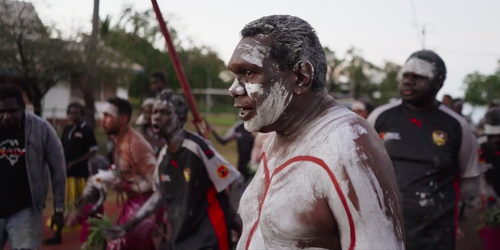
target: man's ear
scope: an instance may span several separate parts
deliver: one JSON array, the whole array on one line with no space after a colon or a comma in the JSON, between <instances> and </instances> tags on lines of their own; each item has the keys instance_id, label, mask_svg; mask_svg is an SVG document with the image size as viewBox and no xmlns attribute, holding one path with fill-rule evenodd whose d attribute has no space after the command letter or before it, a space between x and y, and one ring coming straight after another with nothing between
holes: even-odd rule
<instances>
[{"instance_id":1,"label":"man's ear","mask_svg":"<svg viewBox=\"0 0 500 250\"><path fill-rule=\"evenodd\" d=\"M442 88L444 83L444 79L441 77L440 77L436 79L436 90L438 91Z\"/></svg>"},{"instance_id":2,"label":"man's ear","mask_svg":"<svg viewBox=\"0 0 500 250\"><path fill-rule=\"evenodd\" d=\"M314 74L314 68L310 62L308 61L300 60L300 61L296 63L293 69L293 71L296 77L296 80L294 88L294 93L297 94L302 94L311 90Z\"/></svg>"},{"instance_id":3,"label":"man's ear","mask_svg":"<svg viewBox=\"0 0 500 250\"><path fill-rule=\"evenodd\" d=\"M120 123L123 124L128 124L130 120L130 118L125 115L120 115L122 116L119 116Z\"/></svg>"}]
</instances>

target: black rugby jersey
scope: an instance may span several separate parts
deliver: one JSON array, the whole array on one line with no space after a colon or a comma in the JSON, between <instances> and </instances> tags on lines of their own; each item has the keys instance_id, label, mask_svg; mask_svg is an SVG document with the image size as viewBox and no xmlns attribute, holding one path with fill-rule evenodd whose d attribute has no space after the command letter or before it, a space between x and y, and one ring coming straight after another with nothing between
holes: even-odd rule
<instances>
[{"instance_id":1,"label":"black rugby jersey","mask_svg":"<svg viewBox=\"0 0 500 250\"><path fill-rule=\"evenodd\" d=\"M236 179L240 177L240 173L221 156L212 146L210 142L188 131L181 146L176 153L169 152L166 145L160 152L156 176L156 187L160 192L168 213L168 219L172 229L172 237L171 242L173 249L216 249L225 250L230 247L230 223L233 212L225 189Z\"/></svg>"},{"instance_id":2,"label":"black rugby jersey","mask_svg":"<svg viewBox=\"0 0 500 250\"><path fill-rule=\"evenodd\" d=\"M460 196L460 179L476 177L481 173L478 167L478 147L476 139L465 119L444 105L438 104L433 108L425 112L417 112L408 108L400 100L380 107L373 111L368 120L374 127L382 139L394 166L402 202L406 234L406 246L408 250L415 249L455 249L455 241L458 211L458 204Z\"/></svg>"}]
</instances>

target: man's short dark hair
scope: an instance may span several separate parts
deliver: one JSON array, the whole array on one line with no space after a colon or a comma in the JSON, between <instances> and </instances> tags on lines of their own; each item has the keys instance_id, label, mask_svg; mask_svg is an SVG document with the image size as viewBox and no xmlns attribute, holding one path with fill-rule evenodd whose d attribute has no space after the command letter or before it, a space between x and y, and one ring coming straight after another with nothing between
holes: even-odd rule
<instances>
[{"instance_id":1,"label":"man's short dark hair","mask_svg":"<svg viewBox=\"0 0 500 250\"><path fill-rule=\"evenodd\" d=\"M365 110L366 110L368 114L372 114L371 113L375 108L375 107L371 102L371 101L365 98L360 98L358 101L362 102L365 106Z\"/></svg>"},{"instance_id":2,"label":"man's short dark hair","mask_svg":"<svg viewBox=\"0 0 500 250\"><path fill-rule=\"evenodd\" d=\"M438 54L433 51L429 50L422 50L414 52L412 55L411 54L407 61L412 58L416 58L421 59L425 61L434 65L435 67L436 73L436 79L442 79L443 81L446 79L447 69L446 71L446 66L443 60Z\"/></svg>"},{"instance_id":3,"label":"man's short dark hair","mask_svg":"<svg viewBox=\"0 0 500 250\"><path fill-rule=\"evenodd\" d=\"M450 96L452 95L446 94L442 97L447 98L448 98L452 100L454 99Z\"/></svg>"},{"instance_id":4,"label":"man's short dark hair","mask_svg":"<svg viewBox=\"0 0 500 250\"><path fill-rule=\"evenodd\" d=\"M79 109L80 113L82 116L85 115L85 110L86 110L84 106L84 105L80 104L82 103L77 102L73 102L69 104L67 108L67 114L69 114L71 108L75 108Z\"/></svg>"},{"instance_id":5,"label":"man's short dark hair","mask_svg":"<svg viewBox=\"0 0 500 250\"><path fill-rule=\"evenodd\" d=\"M0 87L0 100L3 101L13 98L14 98L21 108L25 109L25 104L21 90L16 86L12 84L1 84Z\"/></svg>"},{"instance_id":6,"label":"man's short dark hair","mask_svg":"<svg viewBox=\"0 0 500 250\"><path fill-rule=\"evenodd\" d=\"M272 15L263 17L249 23L242 29L241 34L244 37L251 37L261 34L273 36L273 40L270 45L270 58L277 62L281 71L293 70L293 67L301 60L305 60L310 62L314 69L314 74L312 84L312 90L317 91L325 88L327 66L325 53L317 35L315 31L309 23L298 17L287 15Z\"/></svg>"},{"instance_id":7,"label":"man's short dark hair","mask_svg":"<svg viewBox=\"0 0 500 250\"><path fill-rule=\"evenodd\" d=\"M173 104L175 111L176 115L181 119L186 119L188 114L189 108L189 106L183 97L168 90L164 90L159 96L160 101L167 101Z\"/></svg>"},{"instance_id":8,"label":"man's short dark hair","mask_svg":"<svg viewBox=\"0 0 500 250\"><path fill-rule=\"evenodd\" d=\"M152 77L159 79L164 85L166 82L166 78L164 73L157 71L159 72L154 72L151 77Z\"/></svg>"},{"instance_id":9,"label":"man's short dark hair","mask_svg":"<svg viewBox=\"0 0 500 250\"><path fill-rule=\"evenodd\" d=\"M124 115L128 117L129 119L131 118L133 109L131 103L127 100L117 97L112 97L107 100L108 103L112 104L117 107L118 111L118 115Z\"/></svg>"}]
</instances>

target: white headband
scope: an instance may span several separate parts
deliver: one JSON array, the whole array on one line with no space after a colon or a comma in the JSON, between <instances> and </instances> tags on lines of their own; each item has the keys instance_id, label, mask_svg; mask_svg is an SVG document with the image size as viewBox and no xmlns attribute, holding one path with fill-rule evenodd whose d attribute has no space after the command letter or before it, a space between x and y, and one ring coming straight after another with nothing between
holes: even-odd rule
<instances>
[{"instance_id":1,"label":"white headband","mask_svg":"<svg viewBox=\"0 0 500 250\"><path fill-rule=\"evenodd\" d=\"M412 57L408 60L401 70L400 74L402 75L409 72L422 76L429 78L434 78L434 73L435 69L434 65L424 60L417 58Z\"/></svg>"},{"instance_id":2,"label":"white headband","mask_svg":"<svg viewBox=\"0 0 500 250\"><path fill-rule=\"evenodd\" d=\"M359 110L363 111L366 110L365 104L361 102L357 101L355 101L352 105L351 110Z\"/></svg>"},{"instance_id":3,"label":"white headband","mask_svg":"<svg viewBox=\"0 0 500 250\"><path fill-rule=\"evenodd\" d=\"M484 133L488 135L500 135L500 125L494 125L494 126L487 124L485 124L484 129Z\"/></svg>"},{"instance_id":4,"label":"white headband","mask_svg":"<svg viewBox=\"0 0 500 250\"><path fill-rule=\"evenodd\" d=\"M118 117L118 108L114 105L110 103L106 103L103 105L102 112L112 116L114 117Z\"/></svg>"},{"instance_id":5,"label":"white headband","mask_svg":"<svg viewBox=\"0 0 500 250\"><path fill-rule=\"evenodd\" d=\"M142 108L143 107L150 105L154 105L157 101L157 99L153 98L148 98L144 100L142 104Z\"/></svg>"}]
</instances>

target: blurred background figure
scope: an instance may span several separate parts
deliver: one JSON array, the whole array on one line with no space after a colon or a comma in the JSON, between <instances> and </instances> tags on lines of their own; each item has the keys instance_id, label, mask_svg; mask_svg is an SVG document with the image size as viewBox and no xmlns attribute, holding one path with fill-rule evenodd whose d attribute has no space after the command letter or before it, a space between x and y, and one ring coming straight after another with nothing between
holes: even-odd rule
<instances>
[{"instance_id":1,"label":"blurred background figure","mask_svg":"<svg viewBox=\"0 0 500 250\"><path fill-rule=\"evenodd\" d=\"M153 128L151 119L154 102L158 101L154 98L148 98L143 101L141 112L141 116L139 116L136 122L137 127L140 134L149 142L153 149L156 156L158 155L160 150L165 145L165 141L161 138L155 133L153 132Z\"/></svg>"},{"instance_id":2,"label":"blurred background figure","mask_svg":"<svg viewBox=\"0 0 500 250\"><path fill-rule=\"evenodd\" d=\"M452 106L453 100L451 96L447 94L446 93L443 97L441 102L442 104L447 106L450 107Z\"/></svg>"},{"instance_id":3,"label":"blurred background figure","mask_svg":"<svg viewBox=\"0 0 500 250\"><path fill-rule=\"evenodd\" d=\"M478 143L480 146L480 157L481 161L485 167L483 176L484 180L482 187L483 202L482 211L484 215L483 220L485 226L481 229L480 233L483 239L484 239L485 249L490 250L496 250L500 249L500 224L497 218L500 213L500 206L499 202L500 190L500 109L496 108L490 108L483 119L484 123L484 134L478 138Z\"/></svg>"},{"instance_id":4,"label":"blurred background figure","mask_svg":"<svg viewBox=\"0 0 500 250\"><path fill-rule=\"evenodd\" d=\"M235 140L237 144L238 160L238 171L244 176L245 182L250 179L249 171L248 169L251 158L252 149L254 144L254 138L253 134L245 130L244 126L243 121L240 120L235 123L226 133L223 137L219 136L219 135L214 128L210 127L212 134L220 144L225 145Z\"/></svg>"},{"instance_id":5,"label":"blurred background figure","mask_svg":"<svg viewBox=\"0 0 500 250\"><path fill-rule=\"evenodd\" d=\"M89 177L89 173L87 164L88 160L96 154L98 147L94 131L86 123L83 119L85 112L85 107L81 104L77 102L73 102L68 105L67 109L67 113L69 124L63 130L61 140L64 151L67 172L66 197L66 208L73 208L75 204L81 197L85 188L87 178ZM43 241L47 245L57 245L62 243L62 228L57 228L53 237ZM67 227L64 231L71 231L79 228ZM51 219L49 218L47 225L51 225Z\"/></svg>"},{"instance_id":6,"label":"blurred background figure","mask_svg":"<svg viewBox=\"0 0 500 250\"><path fill-rule=\"evenodd\" d=\"M369 100L365 99L358 99L353 103L351 108L353 112L357 113L359 115L365 119L367 119L370 114L375 108L375 107Z\"/></svg>"}]
</instances>

